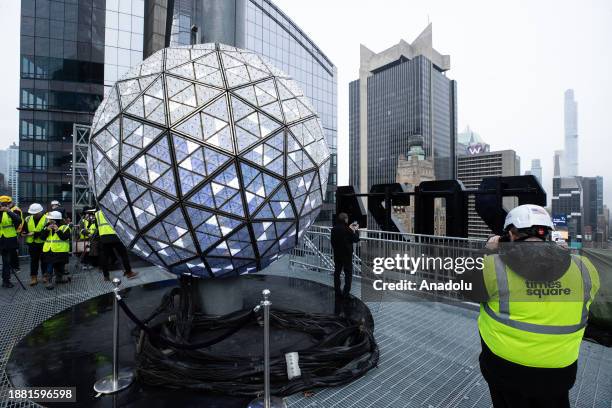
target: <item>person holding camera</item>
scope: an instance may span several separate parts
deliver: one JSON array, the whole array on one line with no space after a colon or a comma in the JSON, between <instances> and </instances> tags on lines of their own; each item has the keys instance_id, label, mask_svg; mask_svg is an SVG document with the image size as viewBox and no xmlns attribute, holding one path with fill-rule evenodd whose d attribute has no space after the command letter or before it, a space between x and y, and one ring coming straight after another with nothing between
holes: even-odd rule
<instances>
[{"instance_id":1,"label":"person holding camera","mask_svg":"<svg viewBox=\"0 0 612 408\"><path fill-rule=\"evenodd\" d=\"M11 201L8 205L11 211L19 216L20 220L20 224L18 225L16 229L18 237L19 238L24 225L24 219L22 211L17 204L12 202L12 197ZM16 271L20 271L19 257L18 252L18 247L12 251L11 256L11 264L12 268Z\"/></svg>"},{"instance_id":2,"label":"person holding camera","mask_svg":"<svg viewBox=\"0 0 612 408\"><path fill-rule=\"evenodd\" d=\"M11 210L12 197L7 196L0 196L0 249L2 260L2 288L10 288L14 287L10 280L11 268L12 270L15 255L18 248L17 229L21 223L21 217Z\"/></svg>"},{"instance_id":3,"label":"person holding camera","mask_svg":"<svg viewBox=\"0 0 612 408\"><path fill-rule=\"evenodd\" d=\"M554 228L551 217L545 209L536 205L527 204L516 207L506 215L503 234L490 237L486 246L490 253L484 257L482 272L463 275L462 279L475 281L482 290L467 295L471 300L481 303L478 324L481 343L480 366L482 374L488 384L494 408L522 407L555 408L569 407L569 391L575 383L579 352L587 321L589 308L599 288L599 276L593 265L586 257L574 255L550 239L551 232Z\"/></svg>"},{"instance_id":4,"label":"person holding camera","mask_svg":"<svg viewBox=\"0 0 612 408\"><path fill-rule=\"evenodd\" d=\"M41 234L47 223L47 215L44 213L42 205L38 203L32 203L28 210L28 215L25 220L23 229L21 235L25 237L25 241L28 246L28 251L30 258L30 275L31 279L30 286L35 286L38 282L38 271L40 266L41 275L44 275L46 271L42 258L44 241L41 237Z\"/></svg>"},{"instance_id":5,"label":"person holding camera","mask_svg":"<svg viewBox=\"0 0 612 408\"><path fill-rule=\"evenodd\" d=\"M352 279L352 266L353 244L359 241L359 235L358 233L359 225L355 222L348 226L349 216L345 213L339 213L336 224L332 229L331 234L331 243L333 251L334 263L334 288L336 296L349 296L350 294ZM340 276L344 270L344 288L342 291Z\"/></svg>"},{"instance_id":6,"label":"person holding camera","mask_svg":"<svg viewBox=\"0 0 612 408\"><path fill-rule=\"evenodd\" d=\"M97 227L95 219L95 208L85 207L80 221L78 225L79 231L79 241L89 241L89 248L83 258L84 269L91 269L93 265L97 264L97 257L93 254L96 252L94 246L97 242L95 240L97 233Z\"/></svg>"},{"instance_id":7,"label":"person holding camera","mask_svg":"<svg viewBox=\"0 0 612 408\"><path fill-rule=\"evenodd\" d=\"M95 219L97 231L97 235L99 239L100 249L100 254L99 259L104 277L105 281L110 281L109 264L109 259L114 250L117 253L121 260L124 270L124 276L129 279L133 279L137 276L137 272L132 271L126 247L123 244L118 237L113 227L109 224L101 210L97 210L95 213Z\"/></svg>"},{"instance_id":8,"label":"person holding camera","mask_svg":"<svg viewBox=\"0 0 612 408\"><path fill-rule=\"evenodd\" d=\"M65 271L65 265L69 262L71 230L69 225L63 222L62 214L58 211L51 211L46 215L47 221L45 227L39 236L44 240L43 249L43 260L46 266L47 270L46 276L47 280L47 289L54 289L53 278L53 273L55 273L55 283L68 283L70 279L64 277Z\"/></svg>"}]
</instances>

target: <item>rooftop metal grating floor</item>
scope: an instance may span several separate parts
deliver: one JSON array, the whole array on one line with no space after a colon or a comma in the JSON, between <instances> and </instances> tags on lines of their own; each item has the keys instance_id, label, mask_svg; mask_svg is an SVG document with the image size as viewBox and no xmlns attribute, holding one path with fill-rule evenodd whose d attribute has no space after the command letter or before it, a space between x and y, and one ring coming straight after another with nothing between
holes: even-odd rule
<instances>
[{"instance_id":1,"label":"rooftop metal grating floor","mask_svg":"<svg viewBox=\"0 0 612 408\"><path fill-rule=\"evenodd\" d=\"M309 398L299 393L286 399L290 408L306 407L399 407L491 407L487 384L480 375L477 358L480 350L475 311L437 303L422 302L369 303L375 322L375 335L381 351L379 367L345 387L319 390ZM10 290L0 290L0 407L34 407L35 403L10 403L6 396L9 385L4 369L13 346L34 327L49 317L81 301L110 291L112 286L102 280L100 274L93 272L83 272L73 276L73 282L48 292L41 285L24 291L17 287ZM612 349L583 341L580 358L577 381L571 392L572 407L607 408L612 407ZM274 264L267 273L295 276L328 284L333 283L330 276L300 269L291 269L285 259ZM166 279L171 276L155 267L141 268L140 278L125 282L126 287ZM359 285L356 281L352 293L359 295ZM27 278L26 267L20 275L23 280Z\"/></svg>"}]
</instances>

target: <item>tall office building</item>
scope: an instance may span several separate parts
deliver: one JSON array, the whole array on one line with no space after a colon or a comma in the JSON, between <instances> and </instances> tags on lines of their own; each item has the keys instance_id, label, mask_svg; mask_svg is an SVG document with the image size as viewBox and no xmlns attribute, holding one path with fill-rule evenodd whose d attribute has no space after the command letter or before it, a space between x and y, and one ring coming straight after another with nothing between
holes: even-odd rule
<instances>
[{"instance_id":1,"label":"tall office building","mask_svg":"<svg viewBox=\"0 0 612 408\"><path fill-rule=\"evenodd\" d=\"M561 177L562 170L561 170L563 163L563 150L554 150L553 163L554 168L553 173L553 177Z\"/></svg>"},{"instance_id":2,"label":"tall office building","mask_svg":"<svg viewBox=\"0 0 612 408\"><path fill-rule=\"evenodd\" d=\"M493 176L511 176L520 175L520 160L515 151L511 150L505 150L501 151L487 152L478 154L461 156L457 158L457 179L463 183L466 189L477 189L484 177ZM470 196L468 202L468 236L479 238L486 238L492 234L492 232L476 212L474 196ZM517 204L516 198L508 197L503 198L504 207L508 210L514 208Z\"/></svg>"},{"instance_id":3,"label":"tall office building","mask_svg":"<svg viewBox=\"0 0 612 408\"><path fill-rule=\"evenodd\" d=\"M19 159L19 148L14 142L11 146L4 150L0 150L0 174L3 174L4 178L3 183L6 187L7 192L11 195L15 203L20 203L19 184L19 175L18 171Z\"/></svg>"},{"instance_id":4,"label":"tall office building","mask_svg":"<svg viewBox=\"0 0 612 408\"><path fill-rule=\"evenodd\" d=\"M540 159L532 159L531 163L531 167L529 171L528 170L529 174L534 175L540 183L541 185L542 181L542 169Z\"/></svg>"},{"instance_id":5,"label":"tall office building","mask_svg":"<svg viewBox=\"0 0 612 408\"><path fill-rule=\"evenodd\" d=\"M332 156L326 199L319 219L328 222L332 218L334 193L337 180L337 118L336 114L337 96L336 67L291 19L268 0L23 0L21 15L20 156L19 171L23 205L35 202L47 203L54 199L62 201L69 211L72 197L73 124L91 124L94 112L104 95L105 85L110 86L132 66L159 49L172 45L187 45L193 42L218 42L252 50L266 57L296 80L319 113Z\"/></svg>"},{"instance_id":6,"label":"tall office building","mask_svg":"<svg viewBox=\"0 0 612 408\"><path fill-rule=\"evenodd\" d=\"M603 194L603 177L599 176L594 177L580 177L583 201L582 204L582 228L586 236L586 231L590 231L590 240L596 241L598 236L602 238L604 228L601 217L604 215Z\"/></svg>"},{"instance_id":7,"label":"tall office building","mask_svg":"<svg viewBox=\"0 0 612 408\"><path fill-rule=\"evenodd\" d=\"M157 7L147 6L153 10L153 14L148 15L145 24L145 32L150 34L157 41L150 41L150 46L145 47L145 56L164 46L161 40L163 36L166 45L185 45L194 42L200 43L217 42L251 50L267 58L277 67L293 77L310 100L320 117L323 129L331 154L331 163L326 196L317 222L330 223L335 209L335 191L337 183L337 69L329 59L305 33L285 14L269 0L173 0L151 0ZM167 14L168 6L173 4L172 15Z\"/></svg>"},{"instance_id":8,"label":"tall office building","mask_svg":"<svg viewBox=\"0 0 612 408\"><path fill-rule=\"evenodd\" d=\"M450 56L441 54L432 47L432 27L430 23L412 44L402 40L397 44L379 53L375 53L362 45L360 51L360 67L359 78L349 84L349 129L350 159L349 178L351 184L359 187L360 191L365 192L374 184L394 182L399 158L401 154L407 155L410 137L422 136L425 157L433 159L436 179L455 179L456 101L456 82L446 77L446 73L450 68Z\"/></svg>"},{"instance_id":9,"label":"tall office building","mask_svg":"<svg viewBox=\"0 0 612 408\"><path fill-rule=\"evenodd\" d=\"M561 218L565 217L567 225L570 240L574 241L582 238L582 216L583 194L580 177L567 177L553 176L552 214L553 218Z\"/></svg>"},{"instance_id":10,"label":"tall office building","mask_svg":"<svg viewBox=\"0 0 612 408\"><path fill-rule=\"evenodd\" d=\"M144 0L22 0L21 7L20 99L19 126L20 137L19 184L21 203L24 207L33 202L47 204L52 200L60 200L71 213L73 180L72 165L74 124L90 125L95 110L103 98L105 84L110 85L133 64L142 60L144 17Z\"/></svg>"},{"instance_id":11,"label":"tall office building","mask_svg":"<svg viewBox=\"0 0 612 408\"><path fill-rule=\"evenodd\" d=\"M564 145L562 173L563 176L568 177L578 176L578 131L577 124L578 120L577 103L574 98L574 92L571 88L565 91L564 98Z\"/></svg>"}]
</instances>

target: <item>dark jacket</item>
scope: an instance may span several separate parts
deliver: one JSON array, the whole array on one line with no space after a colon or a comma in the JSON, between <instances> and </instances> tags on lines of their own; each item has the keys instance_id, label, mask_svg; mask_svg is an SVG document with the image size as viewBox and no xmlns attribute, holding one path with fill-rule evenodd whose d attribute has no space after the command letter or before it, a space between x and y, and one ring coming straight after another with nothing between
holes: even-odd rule
<instances>
[{"instance_id":1,"label":"dark jacket","mask_svg":"<svg viewBox=\"0 0 612 408\"><path fill-rule=\"evenodd\" d=\"M359 233L352 230L349 226L342 222L343 223L338 223L332 228L331 235L331 242L334 255L334 258L338 259L342 259L353 256L353 244L359 241Z\"/></svg>"},{"instance_id":2,"label":"dark jacket","mask_svg":"<svg viewBox=\"0 0 612 408\"><path fill-rule=\"evenodd\" d=\"M19 246L17 237L10 238L2 237L0 239L0 250L5 249L15 249ZM15 228L19 226L21 222L20 216L12 211L7 211L6 213L12 221ZM4 212L0 212L0 217L4 217L3 216Z\"/></svg>"},{"instance_id":3,"label":"dark jacket","mask_svg":"<svg viewBox=\"0 0 612 408\"><path fill-rule=\"evenodd\" d=\"M48 252L43 252L43 262L51 264L58 263L68 263L69 261L70 252L60 253L55 253L50 251ZM58 237L62 240L69 241L71 237L71 232L70 227L64 231L58 231L57 233ZM50 229L46 228L41 232L41 239L46 240L46 239L50 233Z\"/></svg>"}]
</instances>

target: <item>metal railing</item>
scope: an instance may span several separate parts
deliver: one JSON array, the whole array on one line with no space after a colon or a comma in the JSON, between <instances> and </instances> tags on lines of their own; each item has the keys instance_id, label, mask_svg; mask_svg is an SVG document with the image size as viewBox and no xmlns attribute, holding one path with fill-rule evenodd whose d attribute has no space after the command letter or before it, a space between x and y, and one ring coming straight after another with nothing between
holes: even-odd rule
<instances>
[{"instance_id":1,"label":"metal railing","mask_svg":"<svg viewBox=\"0 0 612 408\"><path fill-rule=\"evenodd\" d=\"M476 238L463 238L429 235L389 232L374 230L359 230L360 240L355 246L353 257L353 275L362 279L384 278L385 281L420 281L426 278L429 282L444 283L452 278L454 274L453 270L446 269L437 264L430 267L420 269L414 273L404 270L398 270L386 271L384 275L374 275L373 270L377 258L418 257L441 259L452 259L482 256L485 240ZM313 225L303 236L290 257L290 265L318 272L332 274L334 267L331 240L331 227ZM442 298L461 299L461 294L451 291L441 291L437 294Z\"/></svg>"}]
</instances>

